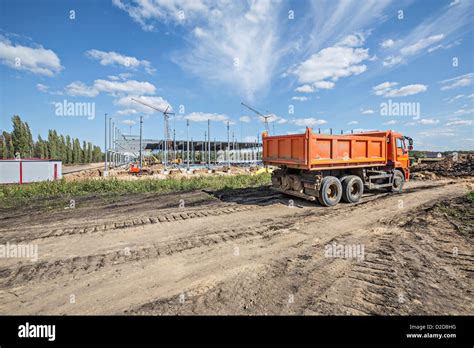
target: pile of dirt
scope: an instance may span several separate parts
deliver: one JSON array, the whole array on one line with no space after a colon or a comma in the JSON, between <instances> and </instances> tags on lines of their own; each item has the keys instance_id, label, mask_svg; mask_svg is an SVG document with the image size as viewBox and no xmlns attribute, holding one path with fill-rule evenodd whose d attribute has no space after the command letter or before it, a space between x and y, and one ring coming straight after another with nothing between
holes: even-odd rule
<instances>
[{"instance_id":1,"label":"pile of dirt","mask_svg":"<svg viewBox=\"0 0 474 348\"><path fill-rule=\"evenodd\" d=\"M440 177L458 177L473 176L474 156L468 156L470 157L462 158L448 157L440 161L428 163L422 163L415 166L411 167L412 179L430 180L434 180Z\"/></svg>"}]
</instances>

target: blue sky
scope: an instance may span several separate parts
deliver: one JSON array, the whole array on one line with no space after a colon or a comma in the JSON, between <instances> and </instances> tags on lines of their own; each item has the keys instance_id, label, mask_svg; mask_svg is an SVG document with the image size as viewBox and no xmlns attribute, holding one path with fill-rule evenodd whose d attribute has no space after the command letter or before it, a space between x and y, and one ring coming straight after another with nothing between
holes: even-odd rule
<instances>
[{"instance_id":1,"label":"blue sky","mask_svg":"<svg viewBox=\"0 0 474 348\"><path fill-rule=\"evenodd\" d=\"M414 138L416 149L439 150L474 149L473 121L474 109L474 2L465 0L397 1L371 0L285 1L126 0L100 1L48 0L44 1L0 0L0 129L10 130L10 117L16 113L30 124L34 134L46 135L49 128L103 146L104 112L114 117L115 123L125 134L138 132L137 117L144 115L144 137L161 139L163 132L162 116L132 101L132 96L161 107L171 106L176 115L169 124L176 129L177 138L185 138L186 120L191 120L191 137L202 139L207 128L207 120L211 118L211 138L226 140L226 121L238 139L252 141L265 128L258 116L240 105L241 100L270 116L270 130L280 134L302 132L307 125L326 132L331 128L336 132L353 130L394 129ZM65 102L94 104L95 117L80 115L57 115L57 103Z\"/></svg>"}]
</instances>

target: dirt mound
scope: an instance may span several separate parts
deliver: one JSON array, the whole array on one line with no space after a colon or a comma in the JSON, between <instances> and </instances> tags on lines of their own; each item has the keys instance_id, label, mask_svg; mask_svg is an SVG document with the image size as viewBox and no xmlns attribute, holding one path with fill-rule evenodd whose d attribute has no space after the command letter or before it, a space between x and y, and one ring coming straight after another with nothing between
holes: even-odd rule
<instances>
[{"instance_id":1,"label":"dirt mound","mask_svg":"<svg viewBox=\"0 0 474 348\"><path fill-rule=\"evenodd\" d=\"M422 163L411 167L412 178L417 179L428 179L430 180L437 179L437 177L457 177L472 176L473 172L472 169L474 165L474 156L470 156L466 158L462 158L448 157L440 161L428 163Z\"/></svg>"}]
</instances>

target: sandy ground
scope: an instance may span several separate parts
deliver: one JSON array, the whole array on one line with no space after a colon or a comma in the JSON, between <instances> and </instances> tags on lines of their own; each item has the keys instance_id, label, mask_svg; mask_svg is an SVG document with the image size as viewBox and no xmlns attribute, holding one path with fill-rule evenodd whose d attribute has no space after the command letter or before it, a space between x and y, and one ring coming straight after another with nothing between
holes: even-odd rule
<instances>
[{"instance_id":1,"label":"sandy ground","mask_svg":"<svg viewBox=\"0 0 474 348\"><path fill-rule=\"evenodd\" d=\"M463 197L474 184L473 179L408 182L404 194L367 193L357 205L340 204L330 209L276 193L267 187L211 193L200 191L169 195L141 194L111 199L88 197L77 199L75 209L67 209L49 202L54 208L44 209L45 202L34 202L20 209L0 211L0 244L28 243L39 247L37 262L16 258L0 259L0 314L311 314L366 314L474 314L473 249L472 230L466 230L462 223L472 223L472 208ZM448 217L445 207L465 207L459 221ZM353 246L358 254L332 254L341 247Z\"/></svg>"},{"instance_id":2,"label":"sandy ground","mask_svg":"<svg viewBox=\"0 0 474 348\"><path fill-rule=\"evenodd\" d=\"M84 164L74 165L63 165L62 168L62 172L63 174L67 174L85 170L96 169L100 169L104 168L104 162L99 162L97 163Z\"/></svg>"}]
</instances>

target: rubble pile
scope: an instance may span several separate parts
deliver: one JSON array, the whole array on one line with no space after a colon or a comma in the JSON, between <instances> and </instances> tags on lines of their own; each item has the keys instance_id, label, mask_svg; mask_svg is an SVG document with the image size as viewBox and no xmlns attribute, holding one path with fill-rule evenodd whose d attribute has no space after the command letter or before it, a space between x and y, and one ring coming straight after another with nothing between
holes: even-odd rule
<instances>
[{"instance_id":1,"label":"rubble pile","mask_svg":"<svg viewBox=\"0 0 474 348\"><path fill-rule=\"evenodd\" d=\"M460 157L456 159L455 157L447 157L440 161L428 163L423 163L410 167L412 178L417 179L435 179L438 177L461 177L474 175L472 170L474 166L474 156L469 156L465 157Z\"/></svg>"}]
</instances>

